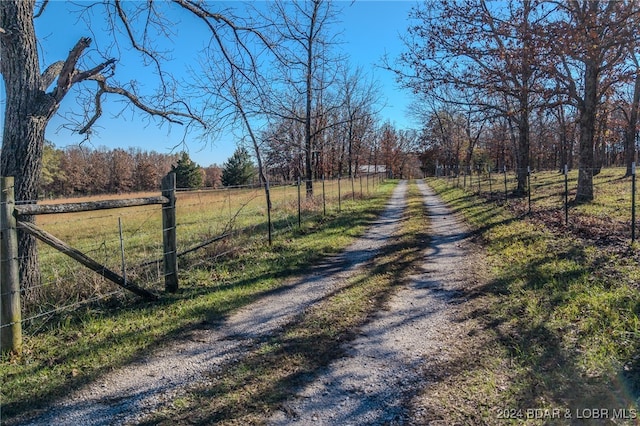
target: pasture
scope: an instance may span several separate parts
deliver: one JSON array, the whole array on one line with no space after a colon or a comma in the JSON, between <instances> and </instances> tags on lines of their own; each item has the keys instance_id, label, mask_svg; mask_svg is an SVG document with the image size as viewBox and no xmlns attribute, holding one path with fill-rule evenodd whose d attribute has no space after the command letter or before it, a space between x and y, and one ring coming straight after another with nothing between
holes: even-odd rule
<instances>
[{"instance_id":1,"label":"pasture","mask_svg":"<svg viewBox=\"0 0 640 426\"><path fill-rule=\"evenodd\" d=\"M99 211L42 215L37 217L37 225L116 272L121 273L140 286L159 292L163 290L163 273L161 259L163 254L162 233L162 206L152 205ZM235 241L225 238L206 247L206 255L195 253L181 257L181 268L195 262L215 262L224 256L229 256L248 239L262 241L266 246L268 238L266 198L263 187L255 186L177 192L176 210L178 253L182 253L193 247L228 233ZM91 301L113 298L127 298L120 288L81 266L71 259L41 242L39 250L42 279L41 287L28 290L23 299L23 319L47 318L58 311ZM311 227L326 214L333 214L355 200L372 194L379 182L378 177L364 176L353 181L347 179L314 182L314 196L307 199L303 182L298 199L298 184L271 186L271 219L274 236L297 229L299 219L302 227ZM128 194L55 200L51 203L61 203L155 196L159 193Z\"/></svg>"}]
</instances>

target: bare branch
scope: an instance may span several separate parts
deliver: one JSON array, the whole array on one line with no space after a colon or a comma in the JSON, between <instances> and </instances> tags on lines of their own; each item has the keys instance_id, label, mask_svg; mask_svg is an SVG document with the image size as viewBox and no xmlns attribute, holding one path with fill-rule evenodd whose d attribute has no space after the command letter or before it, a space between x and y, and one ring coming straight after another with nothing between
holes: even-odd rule
<instances>
[{"instance_id":1,"label":"bare branch","mask_svg":"<svg viewBox=\"0 0 640 426\"><path fill-rule=\"evenodd\" d=\"M64 65L64 61L58 61L48 66L41 76L40 90L46 90L55 80L59 75Z\"/></svg>"},{"instance_id":2,"label":"bare branch","mask_svg":"<svg viewBox=\"0 0 640 426\"><path fill-rule=\"evenodd\" d=\"M74 83L73 78L76 71L76 65L84 51L91 43L91 39L87 37L82 37L71 50L67 58L61 68L58 77L57 85L52 94L56 101L60 102Z\"/></svg>"},{"instance_id":3,"label":"bare branch","mask_svg":"<svg viewBox=\"0 0 640 426\"><path fill-rule=\"evenodd\" d=\"M34 19L37 18L39 18L43 13L45 9L49 2L49 0L44 0L36 14L34 14Z\"/></svg>"},{"instance_id":4,"label":"bare branch","mask_svg":"<svg viewBox=\"0 0 640 426\"><path fill-rule=\"evenodd\" d=\"M105 69L110 66L112 66L112 71L115 67L114 63L115 65L116 59L112 58L100 64L89 70L84 71L80 72L76 70L76 72L72 80L72 84L86 80L98 75Z\"/></svg>"},{"instance_id":5,"label":"bare branch","mask_svg":"<svg viewBox=\"0 0 640 426\"><path fill-rule=\"evenodd\" d=\"M80 134L86 134L92 126L102 114L102 108L101 99L103 94L116 94L127 98L134 106L150 115L158 117L175 124L184 125L184 122L176 117L186 118L190 120L195 120L205 128L207 127L206 123L198 116L191 111L187 105L182 102L180 103L186 108L187 112L176 110L167 109L165 110L153 108L147 105L137 96L133 93L121 87L114 87L107 84L106 79L103 75L99 74L90 77L89 80L93 80L98 83L99 89L95 97L95 113L83 127L79 131Z\"/></svg>"},{"instance_id":6,"label":"bare branch","mask_svg":"<svg viewBox=\"0 0 640 426\"><path fill-rule=\"evenodd\" d=\"M165 86L162 69L159 61L155 54L144 46L139 44L136 39L132 29L129 23L129 20L126 13L122 8L120 0L116 0L115 5L118 16L123 24L127 34L127 36L132 45L134 49L140 52L154 62L159 77L161 81L162 87L166 87Z\"/></svg>"},{"instance_id":7,"label":"bare branch","mask_svg":"<svg viewBox=\"0 0 640 426\"><path fill-rule=\"evenodd\" d=\"M90 130L98 119L102 114L103 110L102 109L102 103L101 98L105 91L99 90L95 96L95 112L93 116L89 120L78 132L80 134L88 134Z\"/></svg>"}]
</instances>

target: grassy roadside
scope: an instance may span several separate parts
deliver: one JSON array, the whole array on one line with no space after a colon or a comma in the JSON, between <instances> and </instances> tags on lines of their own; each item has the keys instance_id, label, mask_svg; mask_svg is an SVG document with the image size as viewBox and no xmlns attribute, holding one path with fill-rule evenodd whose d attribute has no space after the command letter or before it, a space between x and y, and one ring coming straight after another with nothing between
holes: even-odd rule
<instances>
[{"instance_id":1,"label":"grassy roadside","mask_svg":"<svg viewBox=\"0 0 640 426\"><path fill-rule=\"evenodd\" d=\"M460 346L460 356L441 368L448 373L436 378L423 397L432 409L431 418L451 423L494 424L620 424L637 415L636 399L640 389L640 364L638 354L640 343L640 296L638 289L640 270L631 253L603 249L568 232L552 231L537 221L516 217L504 207L450 186L444 180L429 180L430 184L453 209L464 216L487 251L485 267L489 273L487 281L469 292L459 320L477 325Z\"/></svg>"},{"instance_id":2,"label":"grassy roadside","mask_svg":"<svg viewBox=\"0 0 640 426\"><path fill-rule=\"evenodd\" d=\"M416 263L421 260L421 249L427 239L424 209L420 195L415 185L410 185L407 208L402 224L402 229L371 265L349 279L344 287L291 322L282 333L259 345L237 363L230 366L222 374L212 375L208 384L195 387L186 395L173 402L172 406L151 417L145 424L258 424L276 410L304 384L312 380L319 369L337 357L344 342L352 339L358 328L368 321L371 314L383 308L394 287L401 284Z\"/></svg>"},{"instance_id":3,"label":"grassy roadside","mask_svg":"<svg viewBox=\"0 0 640 426\"><path fill-rule=\"evenodd\" d=\"M164 295L158 303L127 303L118 307L90 306L50 322L25 340L23 354L18 357L2 357L0 364L0 384L1 417L5 418L37 407L99 377L112 369L123 366L165 342L205 323L213 322L282 284L284 278L300 273L323 256L338 252L349 244L383 209L395 183L388 182L377 187L377 194L371 198L343 203L343 214L332 213L323 218L306 218L301 231L293 230L279 235L271 247L266 246L262 237L235 242L241 247L225 260L207 261L207 257L218 253L201 253L198 257L185 260L182 265L180 291L172 295Z\"/></svg>"}]
</instances>

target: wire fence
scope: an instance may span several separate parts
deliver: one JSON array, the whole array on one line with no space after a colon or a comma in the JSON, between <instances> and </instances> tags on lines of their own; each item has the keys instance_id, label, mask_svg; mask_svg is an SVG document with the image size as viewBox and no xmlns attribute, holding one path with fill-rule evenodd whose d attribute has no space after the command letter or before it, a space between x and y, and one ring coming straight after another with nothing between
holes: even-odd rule
<instances>
[{"instance_id":1,"label":"wire fence","mask_svg":"<svg viewBox=\"0 0 640 426\"><path fill-rule=\"evenodd\" d=\"M176 194L176 255L190 260L182 264L189 266L205 262L215 262L219 257L232 255L238 244L229 241L244 238L263 240L265 244L280 233L291 231L328 214L339 213L347 202L374 194L377 186L383 178L379 173L344 179L318 180L311 182L314 192L307 194L307 181L272 183L269 188L271 206L267 206L264 186L242 186L222 189L178 190ZM163 241L163 207L156 205L141 206L104 210L38 215L37 226L110 270L118 272L126 282L132 282L156 293L162 293L166 271L163 260L167 254ZM41 276L40 284L27 287L20 285L21 322L26 334L33 334L47 328L53 318L63 318L67 312L83 307L87 309L111 309L134 297L123 288L86 268L57 249L38 242L38 263ZM12 326L12 321L4 321L0 328ZM197 254L201 249L206 247L206 254ZM5 231L5 224L0 222L0 230ZM1 297L9 296L7 292L0 292Z\"/></svg>"},{"instance_id":2,"label":"wire fence","mask_svg":"<svg viewBox=\"0 0 640 426\"><path fill-rule=\"evenodd\" d=\"M635 173L628 175L625 167L586 169L592 180L593 200L586 202L576 201L578 186L579 170L568 170L565 166L563 170L545 171L521 170L526 177L523 188L518 188L517 170L504 170L498 171L476 170L474 174L441 176L452 187L461 188L470 193L480 195L482 199L506 205L518 215L527 215L540 220L553 227L569 230L582 237L596 240L601 244L614 244L623 245L636 240L636 203Z\"/></svg>"}]
</instances>

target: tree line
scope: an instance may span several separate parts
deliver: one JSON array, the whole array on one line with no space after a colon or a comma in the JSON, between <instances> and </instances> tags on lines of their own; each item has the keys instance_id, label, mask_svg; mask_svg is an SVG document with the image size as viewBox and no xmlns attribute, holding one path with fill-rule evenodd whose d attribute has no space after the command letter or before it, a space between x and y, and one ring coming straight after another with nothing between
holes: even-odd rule
<instances>
[{"instance_id":1,"label":"tree line","mask_svg":"<svg viewBox=\"0 0 640 426\"><path fill-rule=\"evenodd\" d=\"M70 146L60 150L50 142L46 142L44 147L42 172L39 184L39 198L48 198L159 191L162 178L169 172L175 172L177 189L221 188L227 186L239 186L258 182L255 165L247 149L243 147L236 149L232 156L220 166L216 164L204 167L193 161L187 152L171 154L145 151L137 148L121 149L109 149L105 147L92 148L84 146Z\"/></svg>"},{"instance_id":2,"label":"tree line","mask_svg":"<svg viewBox=\"0 0 640 426\"><path fill-rule=\"evenodd\" d=\"M56 148L50 141L44 144L42 172L40 176L38 198L49 198L159 191L162 177L171 172L176 172L177 188L182 189L217 188L239 186L260 183L254 159L246 147L240 145L222 165L214 164L204 167L193 161L187 152L169 154L142 150L138 148L120 149L109 149L105 147L71 146L62 149ZM351 148L351 162L347 160L348 145L334 133L334 138L323 141L328 155L314 157L314 178L356 177L362 174L384 171L391 177L407 177L421 175L418 152L418 132L398 130L389 123L385 123L380 129L371 129L366 141L360 141ZM302 155L282 155L293 151L296 145L286 145L288 141L270 136L265 142L265 175L271 182L294 182L302 176L303 164ZM368 166L379 164L377 170Z\"/></svg>"},{"instance_id":3,"label":"tree line","mask_svg":"<svg viewBox=\"0 0 640 426\"><path fill-rule=\"evenodd\" d=\"M567 1L523 0L500 3L478 0L464 1L428 0L413 9L409 28L405 37L405 51L395 63L386 63L402 84L418 95L412 112L424 123L422 135L423 158L433 173L437 165L452 173L470 173L488 165L495 168L509 167L517 173L519 194L525 193L527 172L534 168L579 168L576 202L588 202L594 199L593 178L603 165L626 164L628 175L637 156L638 106L640 99L640 31L640 3L629 0L575 0Z\"/></svg>"},{"instance_id":4,"label":"tree line","mask_svg":"<svg viewBox=\"0 0 640 426\"><path fill-rule=\"evenodd\" d=\"M6 96L0 164L0 175L15 177L15 196L20 201L37 199L43 180L50 190L66 194L148 187L157 175L142 154L138 158L127 151L99 152L84 155L81 149L69 149L78 169L74 171L71 162L64 164L66 174L44 176L45 130L64 102L77 108L64 115L66 128L90 139L109 101L121 102L115 116L137 110L153 121L184 129L183 142L198 138L206 140L223 131L233 130L240 145L247 147L256 163L255 171L269 201L269 177L288 180L297 178L305 182L307 196L312 196L314 180L324 176L356 176L362 166L383 165L390 175L400 177L410 174L408 164L414 166L416 133L395 129L380 116L382 101L375 81L361 69L353 67L340 49L340 8L349 4L327 0L255 2L227 4L189 0L162 2L125 2L113 0L91 3L66 3L32 0L0 0L0 68ZM77 16L76 28L84 28L85 34L70 44L60 57L50 57L47 43L68 36L62 26L47 34L38 34L35 22L53 9L69 4L68 13ZM26 288L39 283L37 244L30 234L19 232L20 279ZM172 43L187 34L189 43L199 45L197 56L181 64L169 60ZM89 160L97 164L108 159L111 169L100 170L102 179L86 179L86 172L98 173ZM140 68L134 76L126 76L129 63ZM202 33L202 40L196 40L187 28Z\"/></svg>"}]
</instances>

